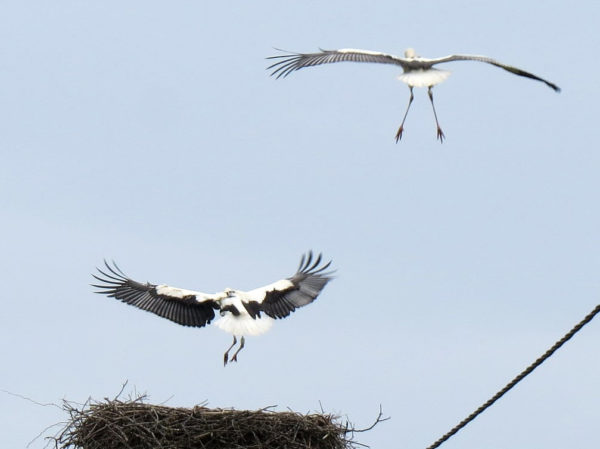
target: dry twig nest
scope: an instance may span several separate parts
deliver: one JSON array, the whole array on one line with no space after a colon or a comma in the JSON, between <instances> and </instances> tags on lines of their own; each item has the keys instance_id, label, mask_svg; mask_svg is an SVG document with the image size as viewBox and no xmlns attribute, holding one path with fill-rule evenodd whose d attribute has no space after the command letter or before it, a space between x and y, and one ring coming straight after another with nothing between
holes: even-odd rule
<instances>
[{"instance_id":1,"label":"dry twig nest","mask_svg":"<svg viewBox=\"0 0 600 449\"><path fill-rule=\"evenodd\" d=\"M347 421L342 423L337 416L319 413L305 415L294 412L275 412L270 407L254 411L227 409L213 409L202 406L190 408L172 407L144 403L145 396L125 401L107 399L101 402L88 402L78 407L67 401L63 407L71 417L64 429L54 439L56 449L158 449L297 449L352 449L363 445L353 440L355 433L369 430L383 420L381 410L374 424L366 429L356 429Z\"/></svg>"}]
</instances>

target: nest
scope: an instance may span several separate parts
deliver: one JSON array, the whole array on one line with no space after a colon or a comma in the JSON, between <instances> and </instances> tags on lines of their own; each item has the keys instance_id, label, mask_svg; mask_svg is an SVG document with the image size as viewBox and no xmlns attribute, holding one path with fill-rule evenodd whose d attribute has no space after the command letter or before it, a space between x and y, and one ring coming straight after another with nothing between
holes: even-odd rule
<instances>
[{"instance_id":1,"label":"nest","mask_svg":"<svg viewBox=\"0 0 600 449\"><path fill-rule=\"evenodd\" d=\"M354 433L370 429L381 420L381 412L375 424L367 429L356 430L347 422L341 423L338 417L325 414L303 414L292 412L275 412L268 408L255 411L245 411L229 409L212 409L202 406L183 408L146 404L143 397L132 400L124 401L116 399L84 404L78 408L70 403L63 405L71 418L64 429L54 439L56 449L78 448L85 449L196 449L307 449L352 449L361 444L353 441Z\"/></svg>"}]
</instances>

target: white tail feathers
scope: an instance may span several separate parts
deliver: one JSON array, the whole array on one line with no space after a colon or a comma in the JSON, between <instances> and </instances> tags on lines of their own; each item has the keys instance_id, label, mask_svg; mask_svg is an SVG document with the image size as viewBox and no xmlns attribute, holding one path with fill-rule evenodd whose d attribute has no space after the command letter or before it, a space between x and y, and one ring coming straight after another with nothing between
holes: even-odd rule
<instances>
[{"instance_id":1,"label":"white tail feathers","mask_svg":"<svg viewBox=\"0 0 600 449\"><path fill-rule=\"evenodd\" d=\"M214 323L216 326L225 331L236 336L253 336L260 335L268 331L271 327L274 320L264 314L259 318L254 319L249 316L240 316L236 317L229 313L227 313L215 322Z\"/></svg>"},{"instance_id":2,"label":"white tail feathers","mask_svg":"<svg viewBox=\"0 0 600 449\"><path fill-rule=\"evenodd\" d=\"M440 83L447 79L450 76L451 72L432 68L425 70L416 70L401 74L398 78L403 82L412 87L429 87Z\"/></svg>"}]
</instances>

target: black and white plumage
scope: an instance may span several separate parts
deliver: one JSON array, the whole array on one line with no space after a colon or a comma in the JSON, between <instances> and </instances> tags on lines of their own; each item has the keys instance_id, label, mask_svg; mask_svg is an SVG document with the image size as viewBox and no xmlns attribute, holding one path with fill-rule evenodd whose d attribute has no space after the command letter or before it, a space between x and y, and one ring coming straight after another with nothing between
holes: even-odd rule
<instances>
[{"instance_id":1,"label":"black and white plumage","mask_svg":"<svg viewBox=\"0 0 600 449\"><path fill-rule=\"evenodd\" d=\"M271 75L277 78L284 77L299 69L324 64L348 61L353 62L366 62L399 65L403 70L403 74L399 76L400 80L409 86L410 94L408 105L401 124L395 137L397 143L402 137L404 123L413 99L413 87L427 87L435 118L437 129L437 136L441 143L445 137L438 122L437 115L433 101L432 87L444 81L450 75L449 71L435 69L434 65L455 61L477 61L487 63L503 69L514 74L542 82L557 92L561 89L555 84L524 70L504 64L486 56L458 54L432 59L418 56L413 49L409 48L405 52L404 58L384 53L357 49L323 50L317 53L290 53L266 58L279 60L266 69L272 69Z\"/></svg>"},{"instance_id":2,"label":"black and white plumage","mask_svg":"<svg viewBox=\"0 0 600 449\"><path fill-rule=\"evenodd\" d=\"M233 342L224 355L224 364L228 362L229 352L237 342L237 337L241 337L240 346L230 360L237 361L237 355L245 343L245 335L259 335L269 330L274 319L284 318L297 309L314 301L331 278L332 272L327 270L332 262L322 264L321 253L314 259L311 251L302 256L297 272L293 276L247 292L228 288L219 293L211 294L177 288L162 284L141 283L128 278L115 263L111 265L105 261L105 270L98 269L98 274L92 276L101 283L91 285L102 290L97 292L113 297L131 305L150 312L184 326L202 327L210 323L215 317L215 310L219 310L221 317L214 324L224 331L233 334Z\"/></svg>"}]
</instances>

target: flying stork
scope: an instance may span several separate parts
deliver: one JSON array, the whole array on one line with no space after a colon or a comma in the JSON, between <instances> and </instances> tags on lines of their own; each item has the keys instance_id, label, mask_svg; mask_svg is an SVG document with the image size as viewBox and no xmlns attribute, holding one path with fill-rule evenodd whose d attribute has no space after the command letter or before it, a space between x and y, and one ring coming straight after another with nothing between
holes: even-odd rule
<instances>
[{"instance_id":1,"label":"flying stork","mask_svg":"<svg viewBox=\"0 0 600 449\"><path fill-rule=\"evenodd\" d=\"M105 294L146 311L150 312L184 326L202 327L210 323L215 316L215 310L219 310L221 317L214 324L221 329L233 335L233 342L224 355L224 366L229 362L229 353L238 341L236 337L241 337L239 348L233 354L231 361L237 361L237 355L245 345L245 335L260 335L269 330L273 323L273 319L285 318L297 309L314 301L328 282L332 279L333 271L326 271L332 261L322 264L321 254L314 258L311 250L306 255L302 255L298 269L293 276L247 292L228 288L218 293L210 294L173 287L163 284L140 283L128 277L114 262L110 265L105 261L106 270L97 269L99 273L91 275L100 283L91 285L101 290L95 293Z\"/></svg>"},{"instance_id":2,"label":"flying stork","mask_svg":"<svg viewBox=\"0 0 600 449\"><path fill-rule=\"evenodd\" d=\"M439 124L433 100L432 88L448 78L451 72L434 68L437 64L455 61L478 61L487 63L503 69L514 74L543 82L555 91L560 93L560 88L554 84L533 74L512 66L504 64L486 56L459 54L432 59L418 56L413 48L408 48L404 54L404 58L379 52L356 49L322 50L317 53L310 53L306 54L289 52L283 55L273 56L266 58L278 61L271 65L266 70L274 69L271 74L277 78L284 77L299 69L323 64L347 61L391 64L401 66L404 72L398 78L410 87L410 95L408 105L400 126L395 137L396 143L401 139L404 129L404 123L413 99L413 87L427 87L437 127L437 137L442 143L445 136Z\"/></svg>"}]
</instances>

